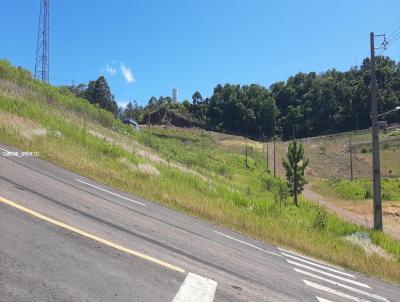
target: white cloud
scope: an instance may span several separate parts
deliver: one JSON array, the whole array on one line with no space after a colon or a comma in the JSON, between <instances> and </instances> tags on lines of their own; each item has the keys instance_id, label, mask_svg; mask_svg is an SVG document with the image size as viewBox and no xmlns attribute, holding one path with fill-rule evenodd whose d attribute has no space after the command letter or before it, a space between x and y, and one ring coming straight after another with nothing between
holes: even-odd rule
<instances>
[{"instance_id":1,"label":"white cloud","mask_svg":"<svg viewBox=\"0 0 400 302\"><path fill-rule=\"evenodd\" d=\"M125 79L128 83L134 83L135 81L134 77L131 71L125 64L121 63L120 65L122 73Z\"/></svg>"},{"instance_id":2,"label":"white cloud","mask_svg":"<svg viewBox=\"0 0 400 302\"><path fill-rule=\"evenodd\" d=\"M117 71L116 70L116 69L108 65L107 66L106 64L105 69L109 74L113 76L114 75L115 75Z\"/></svg>"}]
</instances>

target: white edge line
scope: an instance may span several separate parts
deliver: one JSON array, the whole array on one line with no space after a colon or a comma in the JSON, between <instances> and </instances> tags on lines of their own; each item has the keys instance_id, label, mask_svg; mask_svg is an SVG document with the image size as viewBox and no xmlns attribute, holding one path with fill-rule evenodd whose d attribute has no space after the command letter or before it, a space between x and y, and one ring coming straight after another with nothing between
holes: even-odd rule
<instances>
[{"instance_id":1,"label":"white edge line","mask_svg":"<svg viewBox=\"0 0 400 302\"><path fill-rule=\"evenodd\" d=\"M356 288L340 283L336 281L325 278L306 271L301 270L296 268L293 269L297 272L322 281L338 286L354 292L360 294L361 294L374 299L386 302L391 302L385 298L378 295L372 294Z\"/></svg>"},{"instance_id":2,"label":"white edge line","mask_svg":"<svg viewBox=\"0 0 400 302\"><path fill-rule=\"evenodd\" d=\"M372 289L371 288L369 285L350 279L340 276L335 275L306 265L293 261L286 259L287 262L293 265L295 265L312 271L317 272L324 275L350 283L357 285L361 287Z\"/></svg>"},{"instance_id":3,"label":"white edge line","mask_svg":"<svg viewBox=\"0 0 400 302\"><path fill-rule=\"evenodd\" d=\"M286 250L282 248L278 247L278 249L284 252L292 254L297 256L300 257L316 262L324 265L332 267L339 270L344 270L343 268L330 264L326 262L315 259L314 258L299 254L292 251Z\"/></svg>"},{"instance_id":4,"label":"white edge line","mask_svg":"<svg viewBox=\"0 0 400 302\"><path fill-rule=\"evenodd\" d=\"M309 286L319 290L324 291L328 293L333 294L346 299L357 302L370 302L370 301L362 299L362 298L355 297L350 295L336 290L328 287L317 284L307 280L303 280L304 283Z\"/></svg>"},{"instance_id":5,"label":"white edge line","mask_svg":"<svg viewBox=\"0 0 400 302\"><path fill-rule=\"evenodd\" d=\"M147 206L145 204L129 198L127 198L118 194L112 192L99 187L81 180L77 179L74 179L77 181L93 187L108 193L121 198L135 203L143 206ZM6 152L13 152L2 148L0 148L0 150L2 150Z\"/></svg>"},{"instance_id":6,"label":"white edge line","mask_svg":"<svg viewBox=\"0 0 400 302\"><path fill-rule=\"evenodd\" d=\"M172 302L185 302L189 301L206 302L213 302L217 286L217 282L192 273L188 273L183 283L179 289Z\"/></svg>"},{"instance_id":7,"label":"white edge line","mask_svg":"<svg viewBox=\"0 0 400 302\"><path fill-rule=\"evenodd\" d=\"M118 197L135 203L143 206L147 206L145 204L137 201L120 195L107 190L102 188L86 182L78 179L74 179L77 181L87 185L103 191Z\"/></svg>"},{"instance_id":8,"label":"white edge line","mask_svg":"<svg viewBox=\"0 0 400 302\"><path fill-rule=\"evenodd\" d=\"M218 231L213 231L216 233L227 238L234 240L241 243L259 250L263 251L267 253L272 254L279 257L283 257L283 256L277 253L272 252L259 247L241 240L238 239L225 234Z\"/></svg>"},{"instance_id":9,"label":"white edge line","mask_svg":"<svg viewBox=\"0 0 400 302\"><path fill-rule=\"evenodd\" d=\"M309 261L303 259L295 256L289 255L291 254L282 253L282 255L308 264L324 269L330 271L350 277L355 278L356 278L355 276L348 273L342 271L336 270L327 266L326 266Z\"/></svg>"}]
</instances>

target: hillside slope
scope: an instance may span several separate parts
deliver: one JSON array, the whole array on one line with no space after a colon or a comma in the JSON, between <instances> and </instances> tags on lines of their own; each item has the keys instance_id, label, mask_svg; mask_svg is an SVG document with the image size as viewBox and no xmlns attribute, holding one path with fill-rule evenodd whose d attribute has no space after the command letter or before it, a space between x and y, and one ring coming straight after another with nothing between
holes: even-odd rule
<instances>
[{"instance_id":1,"label":"hillside slope","mask_svg":"<svg viewBox=\"0 0 400 302\"><path fill-rule=\"evenodd\" d=\"M343 240L343 236L367 229L345 222L336 216L328 213L320 206L303 200L297 209L286 198L286 187L282 181L274 178L267 172L265 155L256 143L249 141L247 169L245 165L244 148L230 143L230 137L199 131L157 128L145 129L137 132L117 120L109 113L90 105L87 101L75 98L64 90L34 81L26 70L12 67L7 61L0 61L0 142L38 153L40 157L95 180L217 223L225 225L239 232L282 246L387 280L398 282L400 278L400 243L381 233L369 232L374 241L394 257L390 259L375 255L367 255L361 248Z\"/></svg>"}]
</instances>

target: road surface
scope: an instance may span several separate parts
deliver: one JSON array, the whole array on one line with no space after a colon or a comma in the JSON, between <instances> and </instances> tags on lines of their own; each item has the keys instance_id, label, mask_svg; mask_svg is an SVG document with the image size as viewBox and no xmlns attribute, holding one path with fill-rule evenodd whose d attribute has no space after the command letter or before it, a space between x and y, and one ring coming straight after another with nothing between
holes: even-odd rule
<instances>
[{"instance_id":1,"label":"road surface","mask_svg":"<svg viewBox=\"0 0 400 302\"><path fill-rule=\"evenodd\" d=\"M400 288L336 267L242 236L220 226L189 216L98 183L34 157L19 157L21 151L9 146L0 144L0 241L0 301L238 301L400 301Z\"/></svg>"}]
</instances>

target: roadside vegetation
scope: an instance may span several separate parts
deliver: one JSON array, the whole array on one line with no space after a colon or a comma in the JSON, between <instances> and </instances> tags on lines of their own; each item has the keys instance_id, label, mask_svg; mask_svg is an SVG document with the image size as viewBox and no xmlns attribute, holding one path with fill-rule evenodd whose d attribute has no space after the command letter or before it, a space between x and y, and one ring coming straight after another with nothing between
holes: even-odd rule
<instances>
[{"instance_id":1,"label":"roadside vegetation","mask_svg":"<svg viewBox=\"0 0 400 302\"><path fill-rule=\"evenodd\" d=\"M18 147L24 150L39 152L40 157L92 179L157 202L228 227L240 233L293 250L385 280L400 284L400 243L385 234L371 231L345 221L316 204L300 198L297 208L288 199L288 190L285 182L278 178L273 178L267 169L264 153L249 142L247 170L245 164L244 148L232 148L219 143L211 132L170 129L161 127L144 127L139 133L125 125L112 114L91 104L84 99L76 98L71 92L32 80L28 71L12 67L7 61L0 61L0 142ZM342 238L358 231L369 232L374 243L392 255L393 259L383 258L376 254L368 255L359 247Z\"/></svg>"},{"instance_id":2,"label":"roadside vegetation","mask_svg":"<svg viewBox=\"0 0 400 302\"><path fill-rule=\"evenodd\" d=\"M313 188L319 193L324 195L345 200L360 201L372 199L372 180L362 179L358 179L353 181L347 180L342 180L335 178L319 181L313 185ZM385 201L391 201L400 202L400 178L383 178L381 182L382 188L382 199L385 203Z\"/></svg>"}]
</instances>

